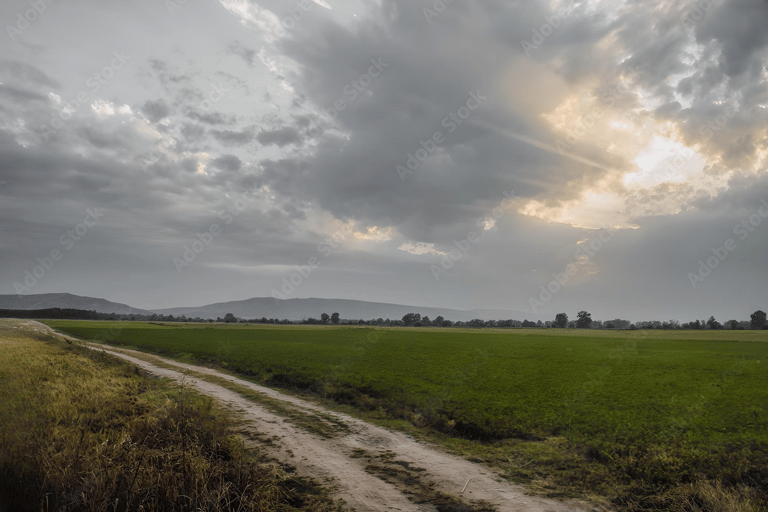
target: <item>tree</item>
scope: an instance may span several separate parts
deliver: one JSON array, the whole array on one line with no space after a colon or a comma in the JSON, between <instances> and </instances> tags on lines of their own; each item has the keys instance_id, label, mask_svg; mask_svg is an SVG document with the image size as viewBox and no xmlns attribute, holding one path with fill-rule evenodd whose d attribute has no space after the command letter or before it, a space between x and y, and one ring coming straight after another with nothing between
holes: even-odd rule
<instances>
[{"instance_id":1,"label":"tree","mask_svg":"<svg viewBox=\"0 0 768 512\"><path fill-rule=\"evenodd\" d=\"M431 325L431 321L428 316L424 316L421 320L421 323L425 326L429 326Z\"/></svg>"},{"instance_id":2,"label":"tree","mask_svg":"<svg viewBox=\"0 0 768 512\"><path fill-rule=\"evenodd\" d=\"M322 323L325 324L327 324L330 318L328 314L326 313L322 313L320 318Z\"/></svg>"},{"instance_id":3,"label":"tree","mask_svg":"<svg viewBox=\"0 0 768 512\"><path fill-rule=\"evenodd\" d=\"M231 313L227 313L224 318L224 322L227 323L236 323L237 321L236 317L232 314Z\"/></svg>"},{"instance_id":4,"label":"tree","mask_svg":"<svg viewBox=\"0 0 768 512\"><path fill-rule=\"evenodd\" d=\"M433 324L434 326L441 327L443 326L445 320L444 317L440 316L438 316L434 319Z\"/></svg>"},{"instance_id":5,"label":"tree","mask_svg":"<svg viewBox=\"0 0 768 512\"><path fill-rule=\"evenodd\" d=\"M331 322L334 324L339 324L340 320L340 318L339 313L335 312L331 315Z\"/></svg>"},{"instance_id":6,"label":"tree","mask_svg":"<svg viewBox=\"0 0 768 512\"><path fill-rule=\"evenodd\" d=\"M761 310L758 310L750 316L751 322L751 329L764 329L766 326L766 313Z\"/></svg>"},{"instance_id":7,"label":"tree","mask_svg":"<svg viewBox=\"0 0 768 512\"><path fill-rule=\"evenodd\" d=\"M568 323L568 317L566 313L558 313L556 316L554 323L554 327L559 328L566 328Z\"/></svg>"},{"instance_id":8,"label":"tree","mask_svg":"<svg viewBox=\"0 0 768 512\"><path fill-rule=\"evenodd\" d=\"M734 330L738 330L740 329L739 322L736 320L730 320L725 324L729 326L729 329Z\"/></svg>"},{"instance_id":9,"label":"tree","mask_svg":"<svg viewBox=\"0 0 768 512\"><path fill-rule=\"evenodd\" d=\"M722 329L722 325L718 322L715 320L714 316L711 316L707 322L707 326L709 329L716 330Z\"/></svg>"},{"instance_id":10,"label":"tree","mask_svg":"<svg viewBox=\"0 0 768 512\"><path fill-rule=\"evenodd\" d=\"M420 321L421 319L421 315L417 313L409 313L405 315L404 315L402 319L403 322L405 326L411 326Z\"/></svg>"},{"instance_id":11,"label":"tree","mask_svg":"<svg viewBox=\"0 0 768 512\"><path fill-rule=\"evenodd\" d=\"M608 322L605 327L608 329L614 329L615 327L613 323L612 322Z\"/></svg>"},{"instance_id":12,"label":"tree","mask_svg":"<svg viewBox=\"0 0 768 512\"><path fill-rule=\"evenodd\" d=\"M592 322L591 314L585 311L580 311L577 315L578 319L576 323L576 328L585 328L583 329L589 328Z\"/></svg>"}]
</instances>

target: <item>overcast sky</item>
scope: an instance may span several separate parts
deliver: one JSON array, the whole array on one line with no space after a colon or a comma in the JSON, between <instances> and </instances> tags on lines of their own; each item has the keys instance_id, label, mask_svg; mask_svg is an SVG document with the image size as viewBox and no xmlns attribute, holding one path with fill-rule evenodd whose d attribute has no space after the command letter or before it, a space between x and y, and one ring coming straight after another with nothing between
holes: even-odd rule
<instances>
[{"instance_id":1,"label":"overcast sky","mask_svg":"<svg viewBox=\"0 0 768 512\"><path fill-rule=\"evenodd\" d=\"M768 4L763 0L723 0L688 2L456 0L448 5L425 0L177 0L4 0L0 5L0 294L67 292L100 297L142 308L189 306L261 296L344 298L463 309L498 308L547 317L586 310L596 319L747 319L755 309L768 310L768 217L768 135ZM293 275L315 257L317 266Z\"/></svg>"}]
</instances>

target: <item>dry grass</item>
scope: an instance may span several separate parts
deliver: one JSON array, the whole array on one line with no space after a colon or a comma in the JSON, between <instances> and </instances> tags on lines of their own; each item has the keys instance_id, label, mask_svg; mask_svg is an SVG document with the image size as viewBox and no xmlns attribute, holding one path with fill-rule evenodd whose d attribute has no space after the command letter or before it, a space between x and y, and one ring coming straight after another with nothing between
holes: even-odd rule
<instances>
[{"instance_id":1,"label":"dry grass","mask_svg":"<svg viewBox=\"0 0 768 512\"><path fill-rule=\"evenodd\" d=\"M146 377L135 368L110 357L59 340L41 332L17 328L20 323L0 322L0 500L12 511L193 511L328 511L341 509L315 483L287 475L278 465L245 448L241 439L233 434L234 423L227 412L185 386Z\"/></svg>"},{"instance_id":2,"label":"dry grass","mask_svg":"<svg viewBox=\"0 0 768 512\"><path fill-rule=\"evenodd\" d=\"M693 483L679 485L671 489L667 492L642 501L631 501L626 504L626 509L631 511L662 510L672 512L762 512L767 510L762 506L756 492L752 489L742 485L725 487L720 481L707 480L702 476Z\"/></svg>"}]
</instances>

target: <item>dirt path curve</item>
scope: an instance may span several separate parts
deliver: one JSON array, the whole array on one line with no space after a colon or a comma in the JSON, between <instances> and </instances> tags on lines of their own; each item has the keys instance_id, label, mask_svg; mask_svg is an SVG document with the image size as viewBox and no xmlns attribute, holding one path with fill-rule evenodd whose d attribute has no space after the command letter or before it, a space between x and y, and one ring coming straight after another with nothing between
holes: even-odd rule
<instances>
[{"instance_id":1,"label":"dirt path curve","mask_svg":"<svg viewBox=\"0 0 768 512\"><path fill-rule=\"evenodd\" d=\"M277 450L272 455L284 462L297 468L297 472L331 484L338 490L337 496L342 499L355 511L403 511L436 512L434 506L414 504L395 486L365 471L366 459L352 456L355 449L363 449L370 453L395 452L397 460L403 460L426 470L425 474L439 491L462 497L465 501L483 500L492 504L500 512L585 512L596 510L592 506L576 501L564 502L526 495L522 487L503 481L492 469L445 452L438 448L417 441L404 434L390 431L344 414L331 411L310 402L205 367L187 364L152 356L161 362L183 369L178 371L163 368L133 356L147 356L142 353L89 342L91 348L105 351L134 364L153 374L178 380L185 378L190 385L202 393L233 406L250 422L258 433L277 440ZM300 409L328 414L350 427L350 432L329 439L310 433L291 424L284 418L222 386L184 375L183 370L189 370L224 379ZM48 326L37 324L48 331ZM466 492L461 492L467 482Z\"/></svg>"}]
</instances>

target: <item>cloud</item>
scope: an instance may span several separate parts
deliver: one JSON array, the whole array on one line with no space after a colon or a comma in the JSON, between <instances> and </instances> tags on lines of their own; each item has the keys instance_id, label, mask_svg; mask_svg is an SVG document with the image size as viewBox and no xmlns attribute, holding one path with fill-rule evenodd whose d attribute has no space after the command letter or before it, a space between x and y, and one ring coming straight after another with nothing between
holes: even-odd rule
<instances>
[{"instance_id":1,"label":"cloud","mask_svg":"<svg viewBox=\"0 0 768 512\"><path fill-rule=\"evenodd\" d=\"M217 140L226 145L240 145L250 143L253 139L253 128L249 127L240 131L226 130L213 130L209 133Z\"/></svg>"},{"instance_id":2,"label":"cloud","mask_svg":"<svg viewBox=\"0 0 768 512\"><path fill-rule=\"evenodd\" d=\"M237 171L241 169L242 165L241 160L237 157L233 155L224 155L213 160L212 165L226 171Z\"/></svg>"},{"instance_id":3,"label":"cloud","mask_svg":"<svg viewBox=\"0 0 768 512\"><path fill-rule=\"evenodd\" d=\"M151 100L144 103L141 110L151 122L155 123L168 116L172 112L163 99L153 101Z\"/></svg>"},{"instance_id":4,"label":"cloud","mask_svg":"<svg viewBox=\"0 0 768 512\"><path fill-rule=\"evenodd\" d=\"M751 236L702 289L692 291L685 277L691 264L726 237L764 191L768 148L768 56L764 2L738 0L710 8L694 25L683 21L692 3L613 2L610 9L593 2L453 2L435 19L426 20L422 5L405 0L325 5L311 10L291 29L284 27L285 3L224 0L187 6L173 16L151 17L149 30L130 3L109 3L116 16L96 19L79 5L59 13L58 25L30 27L37 46L9 47L8 60L0 61L0 179L0 208L4 219L0 278L10 282L88 208L99 205L111 210L103 227L43 286L99 295L145 307L148 288L159 305L179 306L179 297L200 303L269 294L275 269L304 264L326 237L342 231L344 242L302 288L301 294L455 306L523 309L531 292L573 260L574 251L603 224L625 228L583 268L590 271L557 296L556 310L588 309L594 316L666 315L672 309L686 315L751 309L767 283L761 264L765 238ZM222 223L223 233L180 281L171 262L183 246L213 223ZM428 268L484 220L496 223L438 283ZM84 84L105 64L103 56L130 43L130 64L96 92ZM491 214L511 189L515 193L498 219ZM423 159L405 181L395 169ZM69 108L82 90L90 96L73 114ZM545 28L555 11L568 8L555 27ZM488 98L468 112L470 94ZM238 213L226 226L219 214L229 209ZM78 37L100 42L84 47ZM371 69L372 60L388 67Z\"/></svg>"},{"instance_id":5,"label":"cloud","mask_svg":"<svg viewBox=\"0 0 768 512\"><path fill-rule=\"evenodd\" d=\"M193 110L189 110L186 114L188 118L210 125L225 125L232 124L232 119L219 112L200 112Z\"/></svg>"},{"instance_id":6,"label":"cloud","mask_svg":"<svg viewBox=\"0 0 768 512\"><path fill-rule=\"evenodd\" d=\"M430 244L421 242L410 242L402 244L397 248L400 250L415 255L433 254L440 255L444 255L445 253L435 249L434 244Z\"/></svg>"},{"instance_id":7,"label":"cloud","mask_svg":"<svg viewBox=\"0 0 768 512\"><path fill-rule=\"evenodd\" d=\"M276 145L279 147L283 147L289 144L295 144L300 145L301 141L301 138L296 130L290 127L285 127L277 130L267 131L263 131L258 134L257 137L258 142L265 146Z\"/></svg>"}]
</instances>

